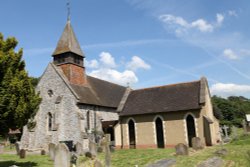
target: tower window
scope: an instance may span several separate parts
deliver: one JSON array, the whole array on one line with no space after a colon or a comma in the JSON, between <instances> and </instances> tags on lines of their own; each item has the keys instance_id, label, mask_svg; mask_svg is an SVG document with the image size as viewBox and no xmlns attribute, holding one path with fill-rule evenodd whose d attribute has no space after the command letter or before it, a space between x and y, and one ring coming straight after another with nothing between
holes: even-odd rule
<instances>
[{"instance_id":1,"label":"tower window","mask_svg":"<svg viewBox=\"0 0 250 167\"><path fill-rule=\"evenodd\" d=\"M80 58L78 56L74 56L74 63L79 64L80 64Z\"/></svg>"}]
</instances>

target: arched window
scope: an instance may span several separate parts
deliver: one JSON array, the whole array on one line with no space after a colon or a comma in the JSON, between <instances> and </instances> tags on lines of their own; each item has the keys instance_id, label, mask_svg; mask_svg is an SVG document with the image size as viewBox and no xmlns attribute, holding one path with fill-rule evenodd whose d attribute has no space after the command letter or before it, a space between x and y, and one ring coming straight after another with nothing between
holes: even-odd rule
<instances>
[{"instance_id":1,"label":"arched window","mask_svg":"<svg viewBox=\"0 0 250 167\"><path fill-rule=\"evenodd\" d=\"M190 114L189 113L186 117L186 123L187 131L188 143L191 148L192 146L192 138L195 137L196 137L196 130L195 121L194 117Z\"/></svg>"},{"instance_id":2,"label":"arched window","mask_svg":"<svg viewBox=\"0 0 250 167\"><path fill-rule=\"evenodd\" d=\"M128 123L129 137L129 142L130 148L136 148L136 135L135 132L136 134L135 129L135 123L131 118Z\"/></svg>"},{"instance_id":3,"label":"arched window","mask_svg":"<svg viewBox=\"0 0 250 167\"><path fill-rule=\"evenodd\" d=\"M157 145L158 148L163 148L165 147L164 138L164 133L163 124L163 120L159 117L158 116L155 120L156 137Z\"/></svg>"},{"instance_id":4,"label":"arched window","mask_svg":"<svg viewBox=\"0 0 250 167\"><path fill-rule=\"evenodd\" d=\"M48 131L52 131L52 129L53 117L51 113L48 113Z\"/></svg>"}]
</instances>

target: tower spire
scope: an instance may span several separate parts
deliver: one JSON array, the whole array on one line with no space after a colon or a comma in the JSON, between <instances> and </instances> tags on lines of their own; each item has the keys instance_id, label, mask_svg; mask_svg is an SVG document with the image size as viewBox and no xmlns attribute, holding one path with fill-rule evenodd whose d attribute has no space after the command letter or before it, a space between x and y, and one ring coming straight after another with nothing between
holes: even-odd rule
<instances>
[{"instance_id":1,"label":"tower spire","mask_svg":"<svg viewBox=\"0 0 250 167\"><path fill-rule=\"evenodd\" d=\"M70 9L70 0L67 0L67 21L70 21L71 10Z\"/></svg>"}]
</instances>

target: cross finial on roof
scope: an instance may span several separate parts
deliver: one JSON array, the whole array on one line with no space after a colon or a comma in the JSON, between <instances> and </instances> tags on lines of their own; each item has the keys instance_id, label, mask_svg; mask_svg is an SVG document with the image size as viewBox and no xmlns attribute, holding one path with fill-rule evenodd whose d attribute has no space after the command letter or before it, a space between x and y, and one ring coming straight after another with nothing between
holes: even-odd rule
<instances>
[{"instance_id":1,"label":"cross finial on roof","mask_svg":"<svg viewBox=\"0 0 250 167\"><path fill-rule=\"evenodd\" d=\"M71 15L70 10L70 0L67 0L67 11L68 9L67 13L68 11L67 16L67 21L70 21L70 13Z\"/></svg>"}]
</instances>

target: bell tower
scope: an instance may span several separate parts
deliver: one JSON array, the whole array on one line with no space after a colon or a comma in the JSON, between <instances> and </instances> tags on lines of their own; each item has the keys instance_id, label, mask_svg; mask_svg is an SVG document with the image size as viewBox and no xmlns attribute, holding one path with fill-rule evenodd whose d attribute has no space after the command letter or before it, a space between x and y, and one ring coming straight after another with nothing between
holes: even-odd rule
<instances>
[{"instance_id":1,"label":"bell tower","mask_svg":"<svg viewBox=\"0 0 250 167\"><path fill-rule=\"evenodd\" d=\"M78 85L83 85L87 83L84 64L84 59L85 57L81 49L69 20L69 18L61 36L57 44L57 46L55 50L52 55L54 64L60 67L63 71L65 75L68 79L71 84Z\"/></svg>"}]
</instances>

